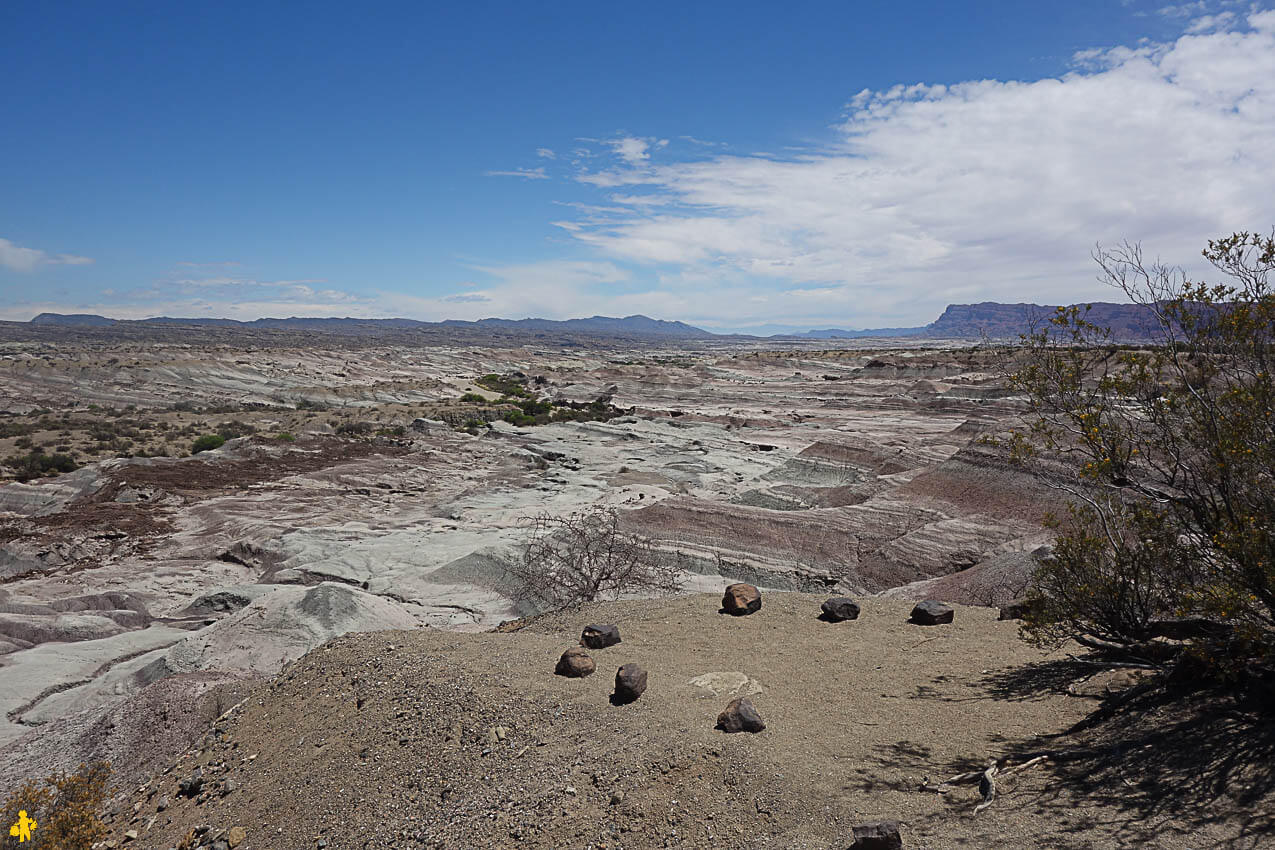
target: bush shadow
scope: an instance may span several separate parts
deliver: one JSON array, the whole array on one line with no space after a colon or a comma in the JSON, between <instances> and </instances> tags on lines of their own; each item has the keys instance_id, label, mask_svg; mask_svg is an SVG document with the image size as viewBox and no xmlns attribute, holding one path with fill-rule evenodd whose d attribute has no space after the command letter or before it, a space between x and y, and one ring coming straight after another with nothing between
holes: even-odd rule
<instances>
[{"instance_id":1,"label":"bush shadow","mask_svg":"<svg viewBox=\"0 0 1275 850\"><path fill-rule=\"evenodd\" d=\"M1049 750L1048 769L1054 776L1034 803L1044 809L1072 810L1079 802L1120 815L1124 831L1143 834L1153 844L1166 820L1194 831L1215 825L1233 836L1215 838L1212 846L1237 849L1260 846L1261 837L1275 842L1275 806L1270 805L1275 791L1275 716L1270 707L1241 706L1228 692L1205 691L1184 695L1157 688L1115 695L1071 732L1020 746L1008 759L1018 762Z\"/></svg>"}]
</instances>

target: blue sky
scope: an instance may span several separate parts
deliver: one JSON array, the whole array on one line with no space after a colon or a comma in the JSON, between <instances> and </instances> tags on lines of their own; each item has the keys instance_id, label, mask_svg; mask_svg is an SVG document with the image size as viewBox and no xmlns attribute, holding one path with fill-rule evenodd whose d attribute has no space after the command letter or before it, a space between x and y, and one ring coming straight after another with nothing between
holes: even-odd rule
<instances>
[{"instance_id":1,"label":"blue sky","mask_svg":"<svg viewBox=\"0 0 1275 850\"><path fill-rule=\"evenodd\" d=\"M398 315L424 319L645 314L720 329L889 326L928 323L949 302L1034 300L1047 303L1114 297L1094 280L1092 246L1127 238L1195 271L1205 239L1238 229L1269 229L1275 220L1275 11L1225 0L1176 4L1087 0L1045 5L1019 2L770 3L326 4L4 3L0 8L0 318L24 320L44 310L118 316Z\"/></svg>"}]
</instances>

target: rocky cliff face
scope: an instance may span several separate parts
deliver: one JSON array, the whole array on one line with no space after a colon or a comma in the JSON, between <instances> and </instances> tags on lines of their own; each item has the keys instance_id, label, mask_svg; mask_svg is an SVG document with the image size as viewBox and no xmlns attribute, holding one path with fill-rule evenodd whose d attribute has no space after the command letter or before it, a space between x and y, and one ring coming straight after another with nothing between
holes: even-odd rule
<instances>
[{"instance_id":1,"label":"rocky cliff face","mask_svg":"<svg viewBox=\"0 0 1275 850\"><path fill-rule=\"evenodd\" d=\"M995 302L982 302L975 304L950 304L940 317L927 328L928 335L952 339L975 338L984 334L995 339L1015 339L1046 323L1058 307L1025 303L1008 304ZM1154 319L1149 310L1141 305L1104 302L1090 302L1086 318L1097 325L1111 329L1113 338L1123 341L1140 341L1150 339L1155 328Z\"/></svg>"}]
</instances>

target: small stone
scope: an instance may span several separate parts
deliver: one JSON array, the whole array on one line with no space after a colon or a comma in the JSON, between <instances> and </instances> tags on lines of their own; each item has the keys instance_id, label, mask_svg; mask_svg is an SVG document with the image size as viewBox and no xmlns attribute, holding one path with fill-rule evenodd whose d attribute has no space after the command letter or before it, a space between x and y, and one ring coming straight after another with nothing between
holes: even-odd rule
<instances>
[{"instance_id":1,"label":"small stone","mask_svg":"<svg viewBox=\"0 0 1275 850\"><path fill-rule=\"evenodd\" d=\"M730 702L717 718L717 727L727 733L743 732L757 733L765 729L765 724L748 697L738 697Z\"/></svg>"},{"instance_id":2,"label":"small stone","mask_svg":"<svg viewBox=\"0 0 1275 850\"><path fill-rule=\"evenodd\" d=\"M636 664L630 663L622 666L618 669L615 679L615 686L614 701L618 704L630 703L636 700L647 689L647 672Z\"/></svg>"},{"instance_id":3,"label":"small stone","mask_svg":"<svg viewBox=\"0 0 1275 850\"><path fill-rule=\"evenodd\" d=\"M726 588L723 596L722 607L728 613L737 616L748 615L761 609L762 603L760 592L755 586L745 583L735 583Z\"/></svg>"},{"instance_id":4,"label":"small stone","mask_svg":"<svg viewBox=\"0 0 1275 850\"><path fill-rule=\"evenodd\" d=\"M123 835L124 840L127 842L135 840L139 837L139 833L135 830L127 830Z\"/></svg>"},{"instance_id":5,"label":"small stone","mask_svg":"<svg viewBox=\"0 0 1275 850\"><path fill-rule=\"evenodd\" d=\"M854 826L852 830L854 841L851 846L852 850L902 850L903 845L900 833L900 824L896 821L882 821Z\"/></svg>"},{"instance_id":6,"label":"small stone","mask_svg":"<svg viewBox=\"0 0 1275 850\"><path fill-rule=\"evenodd\" d=\"M202 789L204 782L202 769L196 768L194 772L186 779L179 781L179 795L187 797L194 797L198 795Z\"/></svg>"},{"instance_id":7,"label":"small stone","mask_svg":"<svg viewBox=\"0 0 1275 850\"><path fill-rule=\"evenodd\" d=\"M168 808L170 804L170 799L166 794L165 796L161 796L157 803L157 812L162 812Z\"/></svg>"},{"instance_id":8,"label":"small stone","mask_svg":"<svg viewBox=\"0 0 1275 850\"><path fill-rule=\"evenodd\" d=\"M917 604L912 611L910 621L915 624L928 626L949 623L953 623L954 609L950 606L936 600L926 600Z\"/></svg>"},{"instance_id":9,"label":"small stone","mask_svg":"<svg viewBox=\"0 0 1275 850\"><path fill-rule=\"evenodd\" d=\"M581 643L586 647L593 649L601 649L621 643L620 633L617 624L592 624L585 627L581 636Z\"/></svg>"},{"instance_id":10,"label":"small stone","mask_svg":"<svg viewBox=\"0 0 1275 850\"><path fill-rule=\"evenodd\" d=\"M622 790L618 790L613 792L610 798L610 803L613 805L617 805L623 802L625 795Z\"/></svg>"},{"instance_id":11,"label":"small stone","mask_svg":"<svg viewBox=\"0 0 1275 850\"><path fill-rule=\"evenodd\" d=\"M227 778L222 782L221 789L221 795L225 796L231 793L237 789L237 784L233 779Z\"/></svg>"},{"instance_id":12,"label":"small stone","mask_svg":"<svg viewBox=\"0 0 1275 850\"><path fill-rule=\"evenodd\" d=\"M241 844L246 838L246 831L244 827L240 826L235 826L230 829L226 840L232 850Z\"/></svg>"},{"instance_id":13,"label":"small stone","mask_svg":"<svg viewBox=\"0 0 1275 850\"><path fill-rule=\"evenodd\" d=\"M568 649L562 654L555 668L555 674L566 677L579 678L588 676L595 672L596 664L583 647L576 646Z\"/></svg>"},{"instance_id":14,"label":"small stone","mask_svg":"<svg viewBox=\"0 0 1275 850\"><path fill-rule=\"evenodd\" d=\"M838 622L857 619L861 610L860 606L852 599L848 597L833 597L822 603L821 608L823 618L833 622Z\"/></svg>"}]
</instances>

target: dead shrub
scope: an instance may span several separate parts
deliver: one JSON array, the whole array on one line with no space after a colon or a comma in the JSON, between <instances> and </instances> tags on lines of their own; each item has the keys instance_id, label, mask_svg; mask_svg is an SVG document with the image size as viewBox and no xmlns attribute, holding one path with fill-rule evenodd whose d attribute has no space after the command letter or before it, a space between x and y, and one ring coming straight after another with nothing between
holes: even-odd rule
<instances>
[{"instance_id":1,"label":"dead shrub","mask_svg":"<svg viewBox=\"0 0 1275 850\"><path fill-rule=\"evenodd\" d=\"M558 610L588 602L618 598L625 595L655 596L677 594L684 586L677 560L655 548L648 538L621 529L619 513L613 508L594 508L561 518L543 513L533 519L531 537L518 558L506 566L514 600L539 610Z\"/></svg>"}]
</instances>

